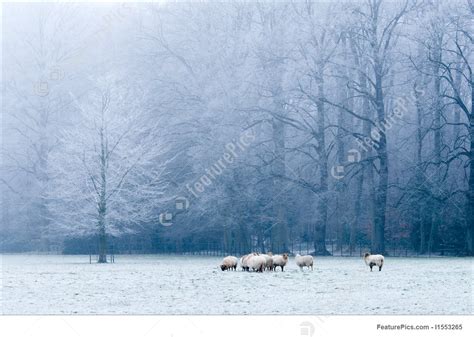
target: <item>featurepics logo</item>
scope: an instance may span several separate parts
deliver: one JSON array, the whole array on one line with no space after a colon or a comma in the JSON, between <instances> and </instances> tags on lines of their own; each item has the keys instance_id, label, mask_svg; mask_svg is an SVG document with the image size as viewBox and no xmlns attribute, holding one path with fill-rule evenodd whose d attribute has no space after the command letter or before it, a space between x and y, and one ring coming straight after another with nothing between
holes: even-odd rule
<instances>
[{"instance_id":1,"label":"featurepics logo","mask_svg":"<svg viewBox=\"0 0 474 337\"><path fill-rule=\"evenodd\" d=\"M356 141L359 147L362 151L367 152L371 149L376 149L380 146L377 145L381 138L382 134L386 134L391 128L401 120L408 110L408 104L414 104L415 99L413 95L406 97L398 97L394 99L392 112L383 120L377 122L373 125L369 136L367 136L362 139L357 138ZM419 94L423 95L425 91L419 90Z\"/></svg>"},{"instance_id":2,"label":"featurepics logo","mask_svg":"<svg viewBox=\"0 0 474 337\"><path fill-rule=\"evenodd\" d=\"M345 177L345 170L348 165L362 161L362 154L380 148L379 143L383 135L386 135L389 130L396 124L398 124L409 110L409 105L415 105L417 97L423 96L426 92L424 90L417 88L415 93L413 93L409 96L395 98L393 102L393 108L390 114L384 119L380 121L374 121L369 134L361 138L356 138L356 142L358 146L359 150L355 148L350 149L347 153L347 163L339 163L331 168L331 173L332 177L339 180Z\"/></svg>"},{"instance_id":3,"label":"featurepics logo","mask_svg":"<svg viewBox=\"0 0 474 337\"><path fill-rule=\"evenodd\" d=\"M235 162L237 158L245 152L245 151L256 138L253 130L247 130L242 133L237 140L230 142L225 145L225 151L214 164L204 170L206 172L198 178L194 183L185 185L187 190L194 198L198 198L224 171L229 165ZM177 197L175 200L175 207L174 211L167 211L160 214L159 220L162 225L166 227L172 226L175 216L184 212L186 212L190 204L188 199L184 197Z\"/></svg>"},{"instance_id":4,"label":"featurepics logo","mask_svg":"<svg viewBox=\"0 0 474 337\"><path fill-rule=\"evenodd\" d=\"M225 145L226 150L220 158L211 166L205 169L205 173L196 181L192 184L186 184L187 189L196 199L202 193L222 174L224 170L238 158L255 139L255 135L252 129L243 132L238 139Z\"/></svg>"}]
</instances>

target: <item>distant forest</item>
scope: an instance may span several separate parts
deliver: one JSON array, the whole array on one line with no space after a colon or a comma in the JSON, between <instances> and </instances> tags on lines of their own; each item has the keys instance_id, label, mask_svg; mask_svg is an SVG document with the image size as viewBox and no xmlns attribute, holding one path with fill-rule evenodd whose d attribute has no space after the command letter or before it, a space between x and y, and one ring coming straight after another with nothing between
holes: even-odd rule
<instances>
[{"instance_id":1,"label":"distant forest","mask_svg":"<svg viewBox=\"0 0 474 337\"><path fill-rule=\"evenodd\" d=\"M1 200L1 252L44 252L74 254L98 254L101 263L112 253L169 253L238 254L251 252L305 252L317 255L358 255L363 252L390 254L474 255L474 91L473 80L474 4L471 0L449 1L396 1L369 0L363 1L287 1L208 2L3 4L2 119L0 182Z\"/></svg>"}]
</instances>

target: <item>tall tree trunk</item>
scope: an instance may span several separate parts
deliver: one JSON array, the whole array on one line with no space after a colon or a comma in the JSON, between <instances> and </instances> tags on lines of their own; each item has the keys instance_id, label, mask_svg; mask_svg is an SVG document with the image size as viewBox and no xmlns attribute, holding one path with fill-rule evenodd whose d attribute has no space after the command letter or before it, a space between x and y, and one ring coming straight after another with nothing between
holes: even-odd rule
<instances>
[{"instance_id":1,"label":"tall tree trunk","mask_svg":"<svg viewBox=\"0 0 474 337\"><path fill-rule=\"evenodd\" d=\"M351 254L355 251L357 240L357 235L359 231L359 226L361 219L361 203L363 190L364 174L364 170L361 170L358 174L356 178L355 188L355 194L356 196L354 208L354 220L351 224L349 250Z\"/></svg>"},{"instance_id":2,"label":"tall tree trunk","mask_svg":"<svg viewBox=\"0 0 474 337\"><path fill-rule=\"evenodd\" d=\"M274 223L271 231L272 237L272 251L275 252L282 251L288 252L288 232L286 214L285 196L280 194L283 188L284 190L284 182L279 178L273 178L273 194L274 196L273 203ZM274 117L272 120L272 136L274 147L275 160L272 168L276 177L280 177L285 176L285 126L283 122ZM275 109L282 109L281 104L275 104Z\"/></svg>"},{"instance_id":3,"label":"tall tree trunk","mask_svg":"<svg viewBox=\"0 0 474 337\"><path fill-rule=\"evenodd\" d=\"M434 137L434 142L433 147L435 168L435 179L432 194L436 197L440 195L441 175L440 169L441 161L441 144L442 140L441 127L442 110L441 91L441 78L439 75L440 67L440 63L442 60L442 55L441 51L442 45L442 36L437 36L435 41L434 52L434 67L433 72L435 76L434 79L434 100L433 105L434 117L433 121ZM431 226L429 236L428 249L430 253L434 251L437 240L437 236L440 219L440 202L435 198L433 198L431 212L432 217L431 220Z\"/></svg>"},{"instance_id":4,"label":"tall tree trunk","mask_svg":"<svg viewBox=\"0 0 474 337\"><path fill-rule=\"evenodd\" d=\"M351 241L353 246L355 244L357 229L360 225L360 204L363 194L363 187L364 175L366 175L367 186L369 190L367 194L368 206L368 216L372 225L375 218L375 196L374 171L372 163L364 164L363 170L357 178L356 185L357 193L356 191L355 210L355 219L351 231ZM369 92L368 88L366 75L367 73L367 67L363 65L355 44L354 38L350 38L350 44L351 50L355 65L358 70L358 81L362 92ZM361 115L370 121L372 118L370 102L368 96L364 95L361 99L362 99ZM368 158L373 156L373 148L363 144L360 149L361 153L361 160ZM362 120L362 134L369 138L372 125L366 120Z\"/></svg>"},{"instance_id":5,"label":"tall tree trunk","mask_svg":"<svg viewBox=\"0 0 474 337\"><path fill-rule=\"evenodd\" d=\"M99 213L99 221L98 225L99 229L99 254L98 263L107 263L107 247L106 230L105 226L106 218L104 212L104 210L100 210Z\"/></svg>"},{"instance_id":6,"label":"tall tree trunk","mask_svg":"<svg viewBox=\"0 0 474 337\"><path fill-rule=\"evenodd\" d=\"M250 239L250 235L248 225L249 219L248 214L248 209L242 204L241 193L242 187L241 183L242 179L240 170L234 169L232 172L232 184L229 185L229 198L232 206L225 211L228 212L226 217L228 221L228 227L233 228L234 223L236 222L239 224L235 230L236 234L236 238L239 243L239 248L248 253L253 248Z\"/></svg>"},{"instance_id":7,"label":"tall tree trunk","mask_svg":"<svg viewBox=\"0 0 474 337\"><path fill-rule=\"evenodd\" d=\"M424 138L423 121L423 116L424 112L423 107L424 102L421 99L421 97L415 84L414 93L416 100L416 124L417 128L416 141L415 163L416 167L415 176L415 183L418 189L422 187L425 182L422 164L423 136ZM419 245L418 250L420 254L426 253L427 244L426 243L426 223L424 213L425 212L424 207L416 207L415 209L417 225L419 232ZM421 193L417 193L417 199L421 203L425 204L423 201L424 197Z\"/></svg>"},{"instance_id":8,"label":"tall tree trunk","mask_svg":"<svg viewBox=\"0 0 474 337\"><path fill-rule=\"evenodd\" d=\"M343 209L346 203L344 196L344 192L346 189L346 185L341 178L335 182L335 186L336 192L338 196L336 202L336 209L338 210L338 214L343 214ZM344 163L346 156L342 130L343 129L339 128L336 136L337 158L337 163ZM342 217L338 217L336 220L337 246L337 250L342 249L344 242L344 229L345 219ZM342 126L344 112L339 108L338 125Z\"/></svg>"},{"instance_id":9,"label":"tall tree trunk","mask_svg":"<svg viewBox=\"0 0 474 337\"><path fill-rule=\"evenodd\" d=\"M378 187L376 192L375 219L373 229L372 253L385 253L385 233L386 211L386 207L388 187L388 159L386 133L379 130L378 134L377 151L379 162L379 176ZM375 89L376 111L378 121L383 122L385 119L385 112L383 86L383 82L381 72L382 71L380 62L377 55L376 57L374 66L375 70Z\"/></svg>"},{"instance_id":10,"label":"tall tree trunk","mask_svg":"<svg viewBox=\"0 0 474 337\"><path fill-rule=\"evenodd\" d=\"M249 235L247 226L243 223L241 222L238 227L237 236L237 240L239 244L239 251L246 254L250 251L251 247L251 246L249 242Z\"/></svg>"},{"instance_id":11,"label":"tall tree trunk","mask_svg":"<svg viewBox=\"0 0 474 337\"><path fill-rule=\"evenodd\" d=\"M99 256L98 263L107 263L107 246L106 233L107 211L107 157L108 153L107 144L106 138L103 126L100 131L101 145L100 163L101 175L100 179L101 179L98 209L98 225L99 247ZM103 120L103 114L102 117L102 125L104 125Z\"/></svg>"},{"instance_id":12,"label":"tall tree trunk","mask_svg":"<svg viewBox=\"0 0 474 337\"><path fill-rule=\"evenodd\" d=\"M337 157L337 162L340 164L346 162L347 156L344 140L345 130L347 126L346 119L347 114L344 108L339 108L338 111L338 120L337 118L338 128L336 137ZM349 110L353 110L353 94L351 90L347 85L351 76L348 68L346 67L339 73L339 85L340 89L339 94L339 99L343 106ZM339 214L344 214L344 207L347 203L344 192L347 188L347 183L342 179L336 181L335 186L338 195L336 208ZM337 249L340 250L344 247L345 231L345 226L347 222L345 218L341 217L337 219ZM343 59L345 63L349 62L347 49L346 36L343 32L341 35L341 41L343 53Z\"/></svg>"},{"instance_id":13,"label":"tall tree trunk","mask_svg":"<svg viewBox=\"0 0 474 337\"><path fill-rule=\"evenodd\" d=\"M468 188L467 199L468 197L467 206L467 218L466 216L467 228L466 238L467 244L467 252L469 256L474 256L474 166L474 117L474 87L471 87L471 112L469 118L470 127L469 130L470 139L469 166L470 174L469 172Z\"/></svg>"},{"instance_id":14,"label":"tall tree trunk","mask_svg":"<svg viewBox=\"0 0 474 337\"><path fill-rule=\"evenodd\" d=\"M315 255L321 255L323 256L330 255L326 248L326 239L328 196L328 157L326 152L325 131L325 106L323 102L324 98L324 83L321 77L318 86L318 100L317 104L318 118L318 133L319 137L318 141L320 166L320 193L317 207L318 213L318 220L315 225L314 242ZM323 74L321 70L319 74Z\"/></svg>"}]
</instances>

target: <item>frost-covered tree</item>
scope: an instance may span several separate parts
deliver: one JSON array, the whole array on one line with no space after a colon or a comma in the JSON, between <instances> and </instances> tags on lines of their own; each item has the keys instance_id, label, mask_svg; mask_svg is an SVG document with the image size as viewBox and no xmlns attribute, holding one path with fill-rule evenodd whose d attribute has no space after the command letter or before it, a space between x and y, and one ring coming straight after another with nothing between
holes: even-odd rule
<instances>
[{"instance_id":1,"label":"frost-covered tree","mask_svg":"<svg viewBox=\"0 0 474 337\"><path fill-rule=\"evenodd\" d=\"M21 10L31 14L30 21L32 25L22 24L14 26L7 24L4 33L8 36L5 40L5 54L3 90L4 103L2 111L3 129L2 138L4 145L2 152L2 174L0 178L0 184L7 186L7 193L15 198L8 203L21 203L17 207L23 211L12 222L20 221L26 223L27 239L42 250L49 250L48 234L48 213L45 192L49 181L48 170L50 153L55 147L54 130L58 129L68 116L64 112L72 102L66 94L74 70L64 66L72 57L77 48L73 42L76 35L76 31L81 25L78 21L74 6L64 6L60 4L50 4L42 7L35 13L29 12L29 8L10 6L5 6L5 15L17 15ZM23 227L17 222L16 229Z\"/></svg>"},{"instance_id":2,"label":"frost-covered tree","mask_svg":"<svg viewBox=\"0 0 474 337\"><path fill-rule=\"evenodd\" d=\"M169 161L164 157L165 147L161 138L159 119L152 124L148 124L141 120L137 102L141 99L136 91L130 90L123 86L118 81L112 82L106 80L91 89L84 97L73 97L77 110L77 117L60 134L57 149L51 154L49 200L48 204L55 227L66 235L78 235L95 234L99 241L99 263L107 263L107 236L134 232L138 226L151 221L158 222L156 210L163 196L166 185L164 178L166 166Z\"/></svg>"}]
</instances>

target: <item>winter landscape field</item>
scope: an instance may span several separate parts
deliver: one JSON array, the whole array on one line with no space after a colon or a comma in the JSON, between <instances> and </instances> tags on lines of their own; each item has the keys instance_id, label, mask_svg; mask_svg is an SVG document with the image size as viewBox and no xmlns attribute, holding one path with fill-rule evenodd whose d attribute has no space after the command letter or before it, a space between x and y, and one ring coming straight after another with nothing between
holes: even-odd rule
<instances>
[{"instance_id":1,"label":"winter landscape field","mask_svg":"<svg viewBox=\"0 0 474 337\"><path fill-rule=\"evenodd\" d=\"M161 1L95 2L2 3L2 64L0 128L0 202L1 312L5 315L61 314L68 315L159 314L184 315L372 315L451 315L473 315L474 199L474 0L195 0ZM225 325L222 334L241 328L250 331L246 321L240 326ZM455 322L432 321L435 327L454 323L461 330L462 319ZM260 271L220 270L235 267L240 257L242 267ZM300 270L295 263L311 266L314 257L314 270ZM263 270L286 264L285 271ZM367 329L376 332L378 321Z\"/></svg>"},{"instance_id":2,"label":"winter landscape field","mask_svg":"<svg viewBox=\"0 0 474 337\"><path fill-rule=\"evenodd\" d=\"M221 257L169 256L160 255L116 256L114 264L89 264L89 256L17 255L2 255L2 314L290 314L473 314L473 260L469 258L388 258L383 270L371 272L360 258L340 258L332 257L316 258L314 270L299 271L292 256L286 271L257 273L237 271L222 272L218 267Z\"/></svg>"}]
</instances>

